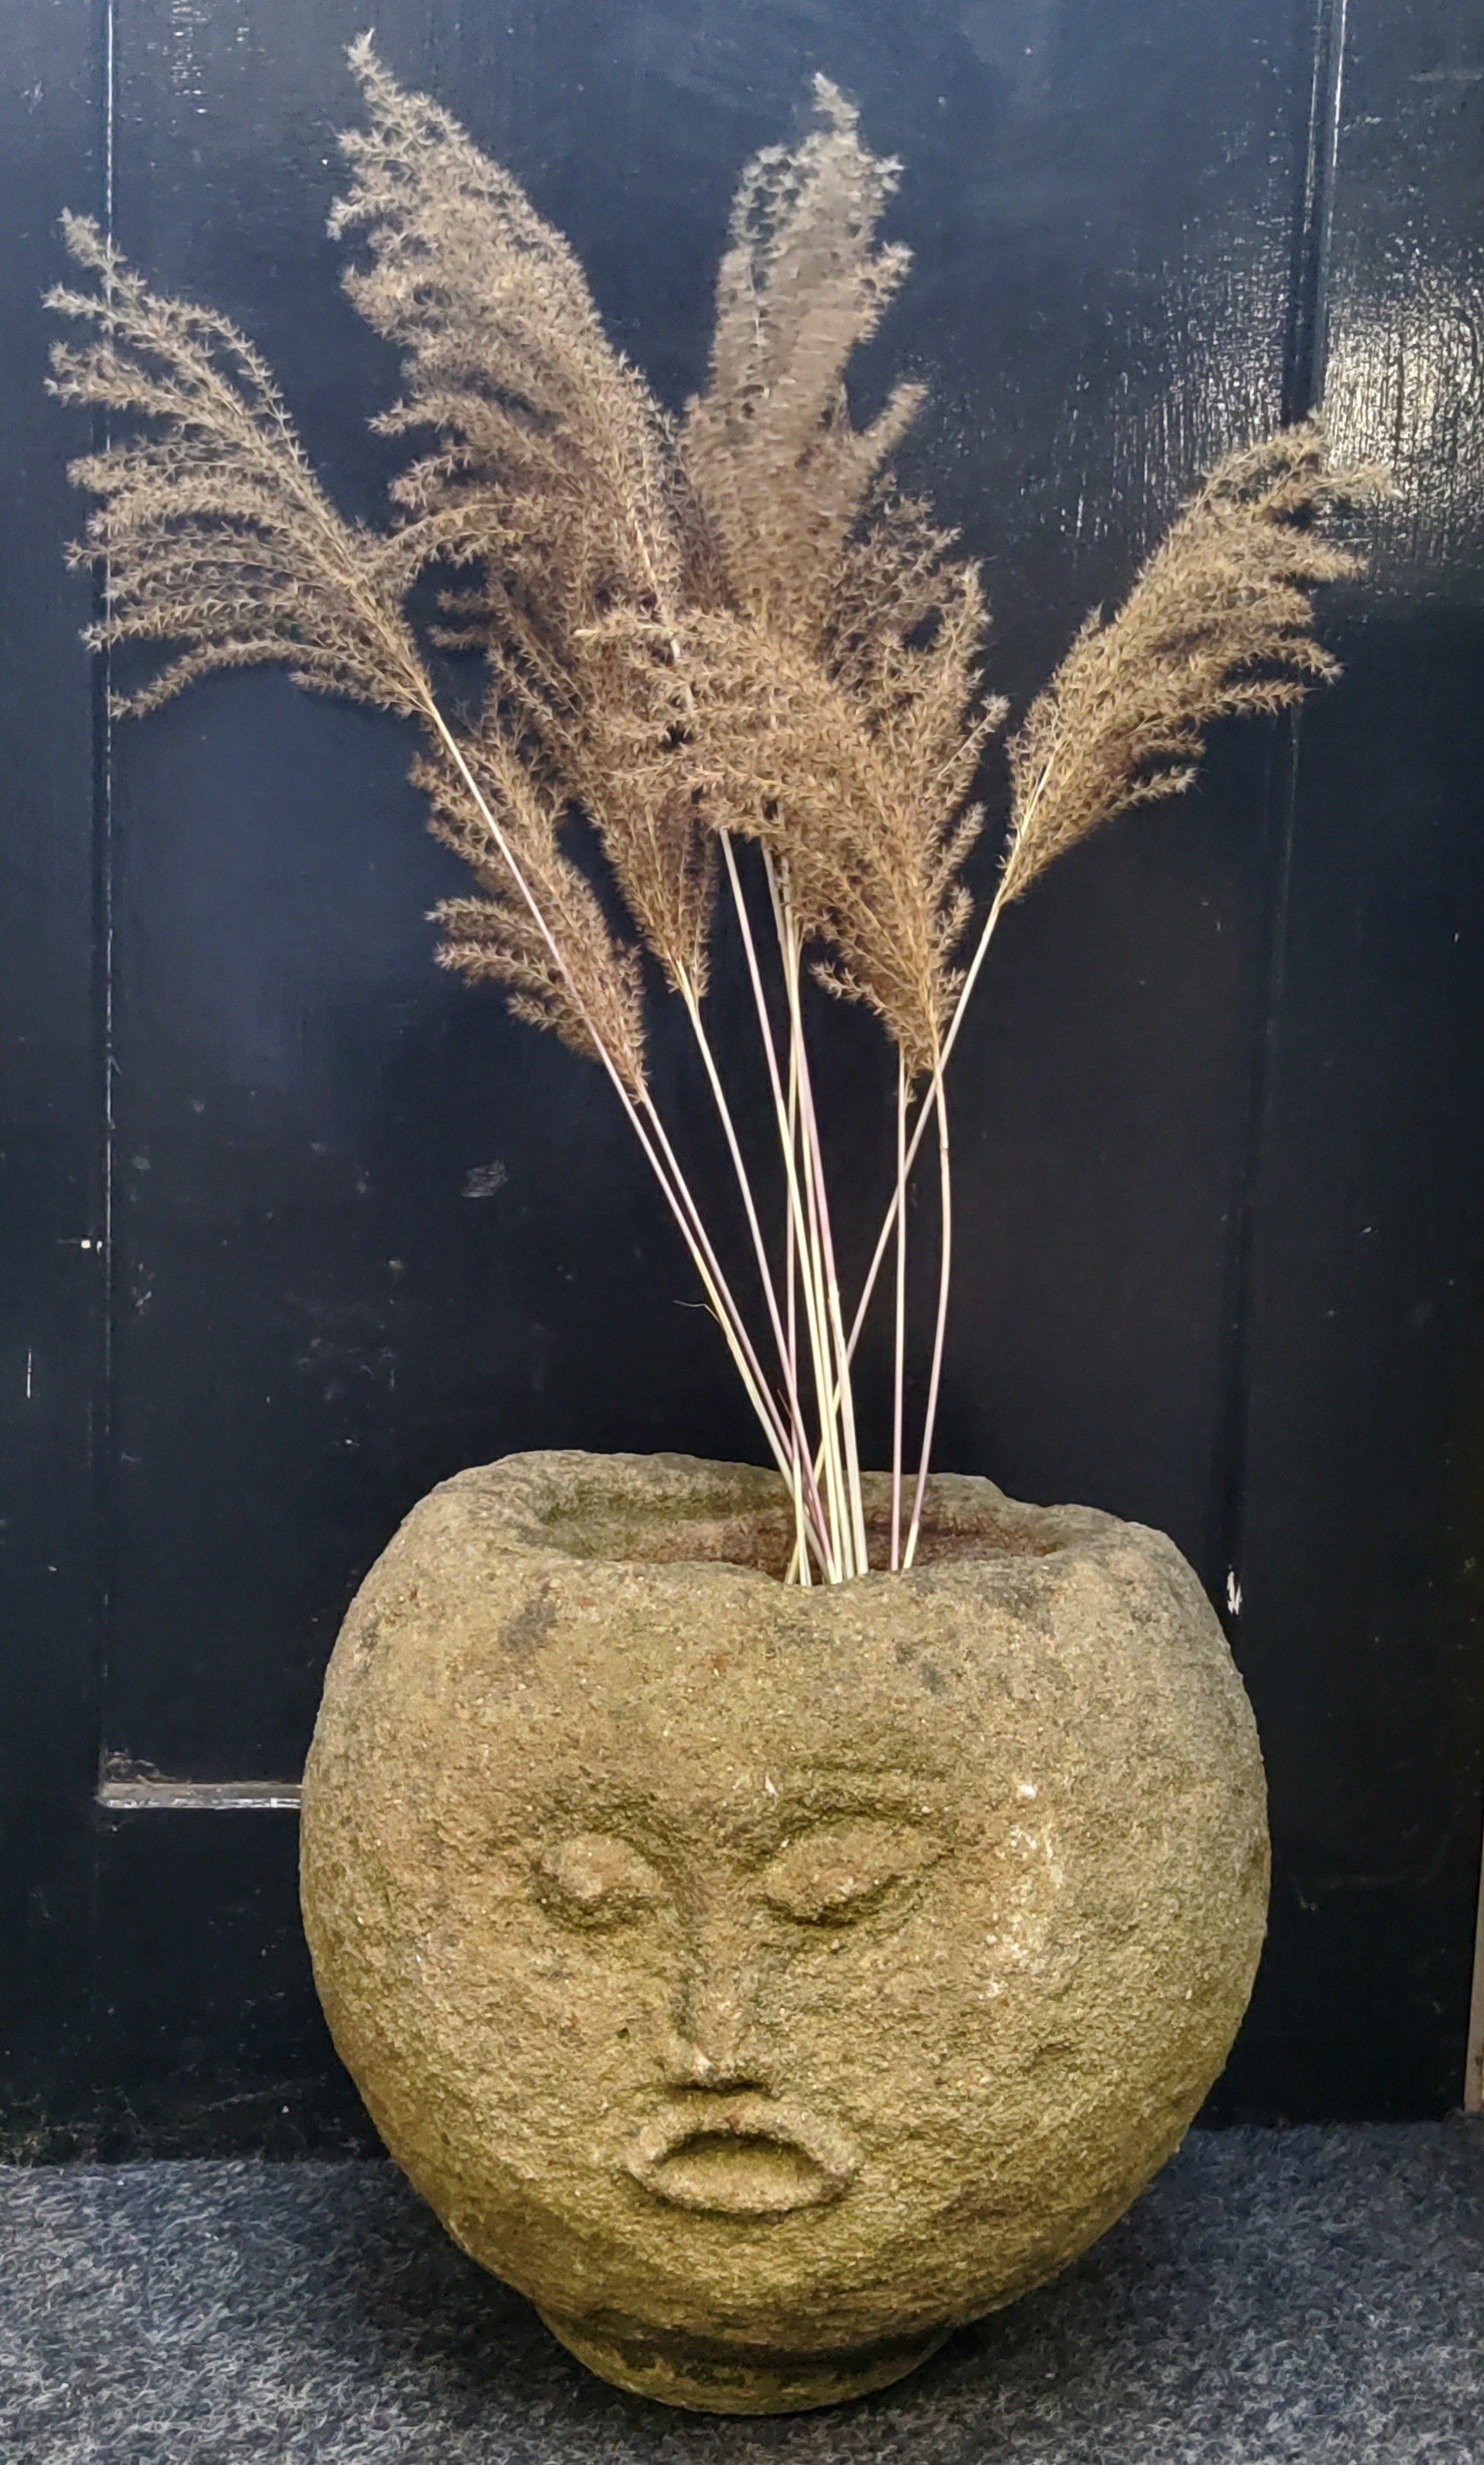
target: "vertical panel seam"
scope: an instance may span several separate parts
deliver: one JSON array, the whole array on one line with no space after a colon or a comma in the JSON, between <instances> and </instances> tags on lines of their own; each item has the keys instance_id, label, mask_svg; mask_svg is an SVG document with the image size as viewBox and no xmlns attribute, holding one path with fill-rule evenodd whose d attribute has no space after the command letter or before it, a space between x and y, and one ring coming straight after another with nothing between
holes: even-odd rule
<instances>
[{"instance_id":1,"label":"vertical panel seam","mask_svg":"<svg viewBox=\"0 0 1484 2465\"><path fill-rule=\"evenodd\" d=\"M1310 108L1301 202L1296 223L1284 382L1284 419L1304 417L1321 399L1326 343L1328 279L1333 230L1335 181L1338 162L1349 0L1317 0Z\"/></svg>"},{"instance_id":2,"label":"vertical panel seam","mask_svg":"<svg viewBox=\"0 0 1484 2465\"><path fill-rule=\"evenodd\" d=\"M113 769L112 663L110 647L105 644L96 655L100 705L99 727L98 824L100 842L100 894L102 1104L102 1240L105 1299L103 1323L105 1435L111 1422L112 1387L114 1144L115 1141ZM103 225L110 247L115 239L114 181L116 0L104 0L103 125ZM111 582L111 569L105 557L101 590L105 605ZM104 447L111 439L111 421L106 409L102 414Z\"/></svg>"},{"instance_id":3,"label":"vertical panel seam","mask_svg":"<svg viewBox=\"0 0 1484 2465\"><path fill-rule=\"evenodd\" d=\"M113 1609L116 1505L114 1451L116 1377L114 1203L116 1123L115 1098L115 821L111 651L106 644L94 655L94 843L95 1013L98 1040L100 1145L98 1345L93 1446L94 1565L90 1704L95 1780L103 1770L108 1668ZM100 1940L103 1837L95 1825L90 1846L85 1994L89 2106L96 2114L102 2086ZM114 243L118 0L101 0L101 220L108 244ZM93 596L95 616L106 610L110 575L106 558ZM99 447L110 442L111 423L105 411L100 419Z\"/></svg>"},{"instance_id":4,"label":"vertical panel seam","mask_svg":"<svg viewBox=\"0 0 1484 2465\"><path fill-rule=\"evenodd\" d=\"M1262 962L1264 985L1245 1136L1233 1245L1225 1436L1216 1516L1216 1563L1224 1568L1224 1602L1229 1625L1243 1609L1242 1566L1251 1415L1251 1322L1254 1298L1258 1200L1269 1145L1284 990L1301 740L1301 712L1280 721L1264 793L1264 845L1278 844L1271 862L1271 920ZM1312 23L1311 81L1302 177L1296 215L1282 377L1281 414L1286 423L1305 417L1321 400L1326 346L1327 296L1349 0L1318 0Z\"/></svg>"}]
</instances>

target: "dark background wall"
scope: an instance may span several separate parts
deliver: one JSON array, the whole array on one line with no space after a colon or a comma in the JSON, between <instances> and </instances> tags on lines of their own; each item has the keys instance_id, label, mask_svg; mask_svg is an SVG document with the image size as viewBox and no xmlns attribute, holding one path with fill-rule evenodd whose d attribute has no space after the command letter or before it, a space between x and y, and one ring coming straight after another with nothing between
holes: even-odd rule
<instances>
[{"instance_id":1,"label":"dark background wall","mask_svg":"<svg viewBox=\"0 0 1484 2465\"><path fill-rule=\"evenodd\" d=\"M1116 597L1205 463L1325 394L1340 448L1388 459L1398 485L1370 526L1371 575L1325 606L1346 676L1291 728L1223 733L1196 794L1124 822L1068 859L1007 923L954 1065L962 1237L939 1456L1032 1499L1081 1498L1171 1530L1224 1610L1269 1754L1277 1868L1269 1955L1212 2118L1432 2114L1460 2098L1484 1752L1484 599L1481 588L1484 40L1460 0L384 0L376 36L389 66L448 102L576 243L611 332L676 408L700 376L727 200L744 157L797 125L816 67L860 100L868 141L907 166L890 223L916 252L912 278L857 376L863 400L899 366L927 380L932 403L902 461L985 559L996 621L995 680L1022 707L1089 606ZM456 870L423 835L398 728L251 674L217 679L148 722L109 730L78 639L89 589L58 558L78 517L63 464L87 439L40 391L60 207L100 211L152 280L219 304L264 346L337 498L374 514L388 463L364 426L394 370L342 298L324 227L362 1L10 0L1 119L0 937L3 1515L0 1530L0 2087L12 2148L131 2152L346 2145L366 2132L319 2022L295 1914L293 1791L335 1627L359 1578L420 1492L464 1463L542 1443L756 1453L745 1408L600 1075L432 968L425 912ZM859 1020L831 1011L819 1025L859 1245L874 1230L890 1085ZM867 1374L872 1452L886 1446L880 1358ZM688 1062L661 1031L660 1071L682 1099Z\"/></svg>"}]
</instances>

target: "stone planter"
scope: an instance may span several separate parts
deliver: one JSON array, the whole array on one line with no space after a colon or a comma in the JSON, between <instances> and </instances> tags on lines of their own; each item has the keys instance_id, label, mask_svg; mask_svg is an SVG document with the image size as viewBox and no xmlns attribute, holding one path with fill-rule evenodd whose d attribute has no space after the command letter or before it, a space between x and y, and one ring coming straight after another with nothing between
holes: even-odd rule
<instances>
[{"instance_id":1,"label":"stone planter","mask_svg":"<svg viewBox=\"0 0 1484 2465\"><path fill-rule=\"evenodd\" d=\"M556 2335L605 2378L673 2404L738 2413L809 2408L882 2386L912 2367L957 2324L1008 2301L1071 2260L1116 2218L1176 2146L1226 2055L1248 1998L1262 1939L1268 1871L1262 1767L1251 1711L1213 1612L1169 1540L1089 1509L1018 1506L983 1479L938 1478L915 1571L807 1592L779 1582L793 1535L781 1483L766 1472L691 1459L555 1454L517 1455L449 1480L415 1508L362 1587L335 1649L304 1783L302 1902L318 1984L335 2039L391 2153L468 2253L530 2296Z\"/></svg>"}]
</instances>

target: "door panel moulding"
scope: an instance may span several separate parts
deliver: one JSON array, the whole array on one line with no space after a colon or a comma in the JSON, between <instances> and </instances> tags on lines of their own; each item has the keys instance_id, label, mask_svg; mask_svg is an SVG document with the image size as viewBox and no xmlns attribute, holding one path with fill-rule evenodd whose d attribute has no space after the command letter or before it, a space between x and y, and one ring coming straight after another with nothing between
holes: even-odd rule
<instances>
[{"instance_id":1,"label":"door panel moulding","mask_svg":"<svg viewBox=\"0 0 1484 2465\"><path fill-rule=\"evenodd\" d=\"M299 1811L301 1792L299 1783L252 1781L207 1782L160 1778L124 1777L103 1780L96 1791L96 1803L108 1812L199 1810L206 1811Z\"/></svg>"}]
</instances>

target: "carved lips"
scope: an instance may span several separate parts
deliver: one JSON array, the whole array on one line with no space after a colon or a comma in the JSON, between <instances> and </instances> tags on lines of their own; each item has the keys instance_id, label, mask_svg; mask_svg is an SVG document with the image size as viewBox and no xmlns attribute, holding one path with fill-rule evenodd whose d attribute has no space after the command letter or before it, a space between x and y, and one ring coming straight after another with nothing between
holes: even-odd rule
<instances>
[{"instance_id":1,"label":"carved lips","mask_svg":"<svg viewBox=\"0 0 1484 2465\"><path fill-rule=\"evenodd\" d=\"M859 2167L859 2156L848 2137L791 2100L746 2094L710 2098L655 2119L636 2135L620 2160L627 2171L650 2194L681 2209L745 2218L762 2218L831 2204L845 2195Z\"/></svg>"}]
</instances>

